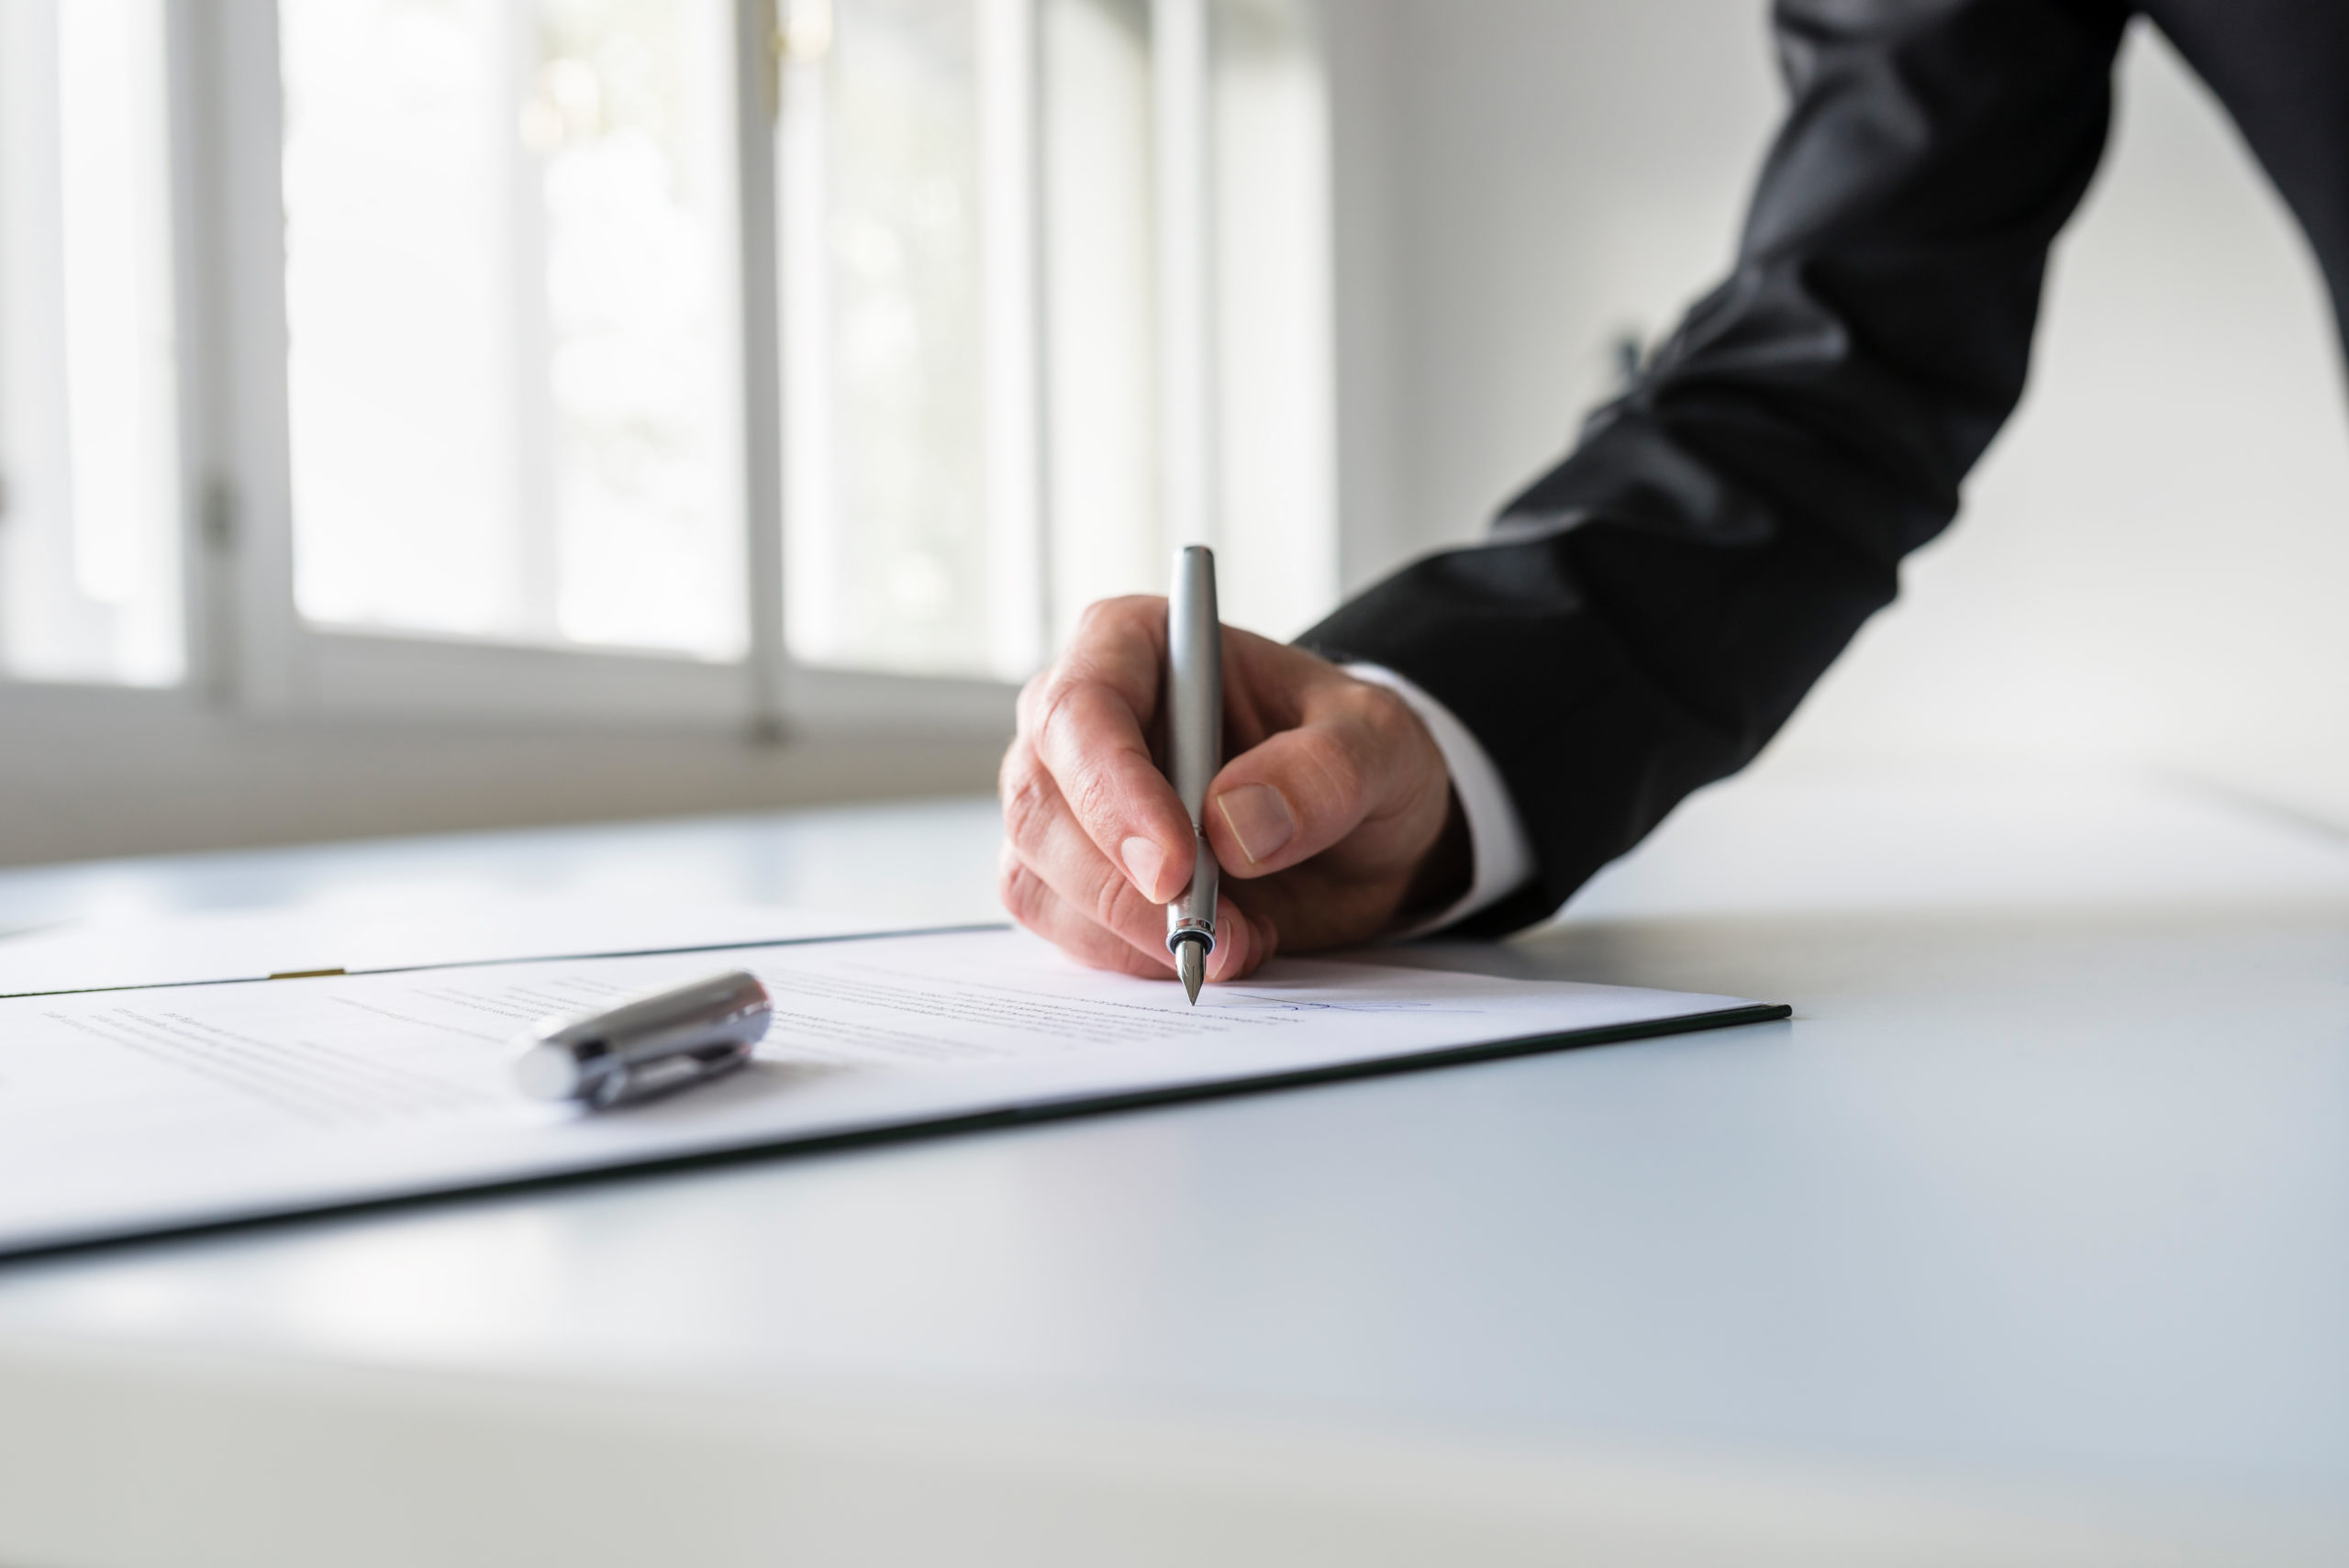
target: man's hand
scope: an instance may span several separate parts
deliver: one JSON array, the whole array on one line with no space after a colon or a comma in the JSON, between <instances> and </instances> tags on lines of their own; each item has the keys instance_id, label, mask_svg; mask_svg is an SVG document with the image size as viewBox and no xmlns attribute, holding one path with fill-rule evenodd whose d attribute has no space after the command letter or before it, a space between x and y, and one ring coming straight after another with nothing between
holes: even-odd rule
<instances>
[{"instance_id":1,"label":"man's hand","mask_svg":"<svg viewBox=\"0 0 2349 1568\"><path fill-rule=\"evenodd\" d=\"M1397 695L1302 651L1229 628L1223 630L1224 765L1209 786L1204 826L1223 873L1210 980L1244 976L1275 952L1358 944L1396 928L1407 917L1441 908L1468 886L1468 845L1442 757L1422 722ZM1172 974L1163 907L1188 882L1194 856L1190 820L1153 757L1167 638L1165 600L1152 596L1102 601L1089 607L1067 651L1020 694L1018 731L999 776L1007 834L999 878L1002 902L1022 924L1089 964L1156 978Z\"/></svg>"}]
</instances>

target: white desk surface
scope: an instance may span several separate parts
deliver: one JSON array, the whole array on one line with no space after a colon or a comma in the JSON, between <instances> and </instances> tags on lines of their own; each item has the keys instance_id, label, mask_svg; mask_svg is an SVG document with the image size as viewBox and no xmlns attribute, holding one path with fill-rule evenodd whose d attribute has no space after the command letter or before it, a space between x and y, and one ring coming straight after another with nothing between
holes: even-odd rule
<instances>
[{"instance_id":1,"label":"white desk surface","mask_svg":"<svg viewBox=\"0 0 2349 1568\"><path fill-rule=\"evenodd\" d=\"M1414 960L1788 1000L1792 1022L886 1147L607 1181L0 1264L0 1563L1298 1562L2216 1562L2349 1561L2349 841L2238 806L2137 782L1759 778L1702 795L1549 930L1502 947L1416 949ZM113 912L462 897L473 888L718 896L966 919L992 911L993 805L981 801L216 855L0 873L0 930Z\"/></svg>"}]
</instances>

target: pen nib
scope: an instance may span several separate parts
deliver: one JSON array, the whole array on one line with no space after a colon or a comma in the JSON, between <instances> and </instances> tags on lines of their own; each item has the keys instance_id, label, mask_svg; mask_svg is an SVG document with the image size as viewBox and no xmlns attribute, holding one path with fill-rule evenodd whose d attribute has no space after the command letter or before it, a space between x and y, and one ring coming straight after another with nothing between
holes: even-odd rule
<instances>
[{"instance_id":1,"label":"pen nib","mask_svg":"<svg viewBox=\"0 0 2349 1568\"><path fill-rule=\"evenodd\" d=\"M1184 940L1176 944L1176 960L1178 973L1190 1004L1195 1006L1204 979L1205 943L1196 940Z\"/></svg>"}]
</instances>

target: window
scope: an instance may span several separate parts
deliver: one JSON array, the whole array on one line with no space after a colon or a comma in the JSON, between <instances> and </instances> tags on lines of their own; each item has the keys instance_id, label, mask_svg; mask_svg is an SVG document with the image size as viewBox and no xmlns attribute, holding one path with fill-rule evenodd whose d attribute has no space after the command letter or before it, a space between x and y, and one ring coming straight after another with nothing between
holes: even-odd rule
<instances>
[{"instance_id":1,"label":"window","mask_svg":"<svg viewBox=\"0 0 2349 1568\"><path fill-rule=\"evenodd\" d=\"M0 7L0 673L25 678L171 684L184 671L173 292L173 253L166 163L161 0L13 0Z\"/></svg>"},{"instance_id":2,"label":"window","mask_svg":"<svg viewBox=\"0 0 2349 1568\"><path fill-rule=\"evenodd\" d=\"M1308 9L1292 0L802 0L791 21L816 39L796 52L783 85L789 621L792 652L810 663L1021 676L1034 668L1096 597L1160 588L1173 544L1207 538L1224 554L1231 619L1279 634L1304 629L1336 596L1325 100Z\"/></svg>"},{"instance_id":3,"label":"window","mask_svg":"<svg viewBox=\"0 0 2349 1568\"><path fill-rule=\"evenodd\" d=\"M658 648L723 661L744 653L733 125L729 31L721 6L642 0L283 0L280 9L289 417L295 602L309 623L576 644Z\"/></svg>"},{"instance_id":4,"label":"window","mask_svg":"<svg viewBox=\"0 0 2349 1568\"><path fill-rule=\"evenodd\" d=\"M1028 14L1019 0L835 0L834 6L800 6L781 94L785 384L786 627L793 652L812 663L1018 677L1038 662L1041 638L1035 573L1033 71Z\"/></svg>"},{"instance_id":5,"label":"window","mask_svg":"<svg viewBox=\"0 0 2349 1568\"><path fill-rule=\"evenodd\" d=\"M9 0L0 17L0 675L200 687L255 711L574 716L629 722L1000 724L1009 684L1041 664L1092 597L1159 588L1172 543L1205 537L1224 551L1230 618L1286 634L1334 598L1325 114L1308 0Z\"/></svg>"}]
</instances>

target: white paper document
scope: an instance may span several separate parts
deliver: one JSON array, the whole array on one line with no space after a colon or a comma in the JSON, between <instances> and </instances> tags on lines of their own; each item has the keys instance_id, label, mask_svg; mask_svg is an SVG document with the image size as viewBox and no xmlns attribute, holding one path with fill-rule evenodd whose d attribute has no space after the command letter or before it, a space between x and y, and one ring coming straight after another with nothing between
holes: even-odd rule
<instances>
[{"instance_id":1,"label":"white paper document","mask_svg":"<svg viewBox=\"0 0 2349 1568\"><path fill-rule=\"evenodd\" d=\"M1175 985L1085 971L1023 933L994 930L785 945L735 951L541 962L206 986L27 997L0 1001L0 1253L718 1153L1145 1100L1252 1083L1292 1082L1451 1055L1486 1054L1784 1016L1734 997L1497 978L1350 962L1281 960L1243 984L1208 986L1194 1009ZM726 1079L642 1106L599 1113L528 1101L514 1085L515 1037L540 1018L731 967L752 970L774 996L774 1022L753 1063Z\"/></svg>"},{"instance_id":2,"label":"white paper document","mask_svg":"<svg viewBox=\"0 0 2349 1568\"><path fill-rule=\"evenodd\" d=\"M744 903L664 904L603 896L483 894L424 906L348 903L83 921L0 936L0 997L129 987L190 984L339 970L354 974L437 965L714 948L899 931L935 923L827 914Z\"/></svg>"}]
</instances>

